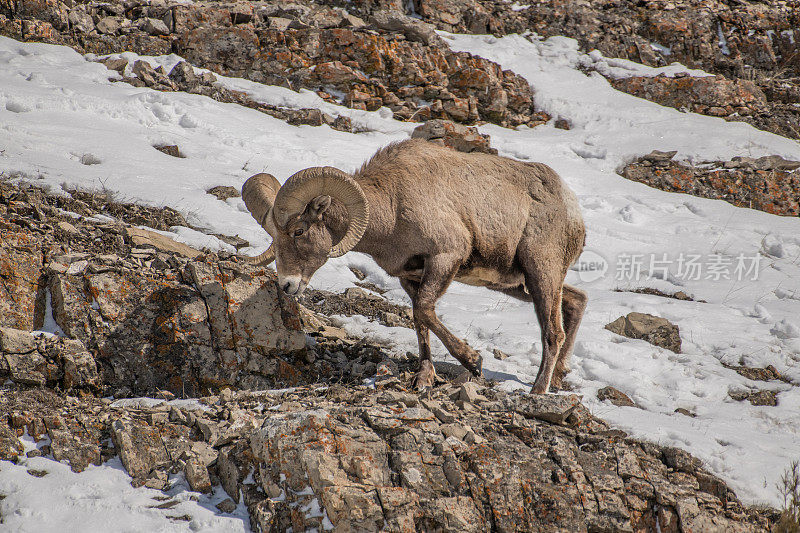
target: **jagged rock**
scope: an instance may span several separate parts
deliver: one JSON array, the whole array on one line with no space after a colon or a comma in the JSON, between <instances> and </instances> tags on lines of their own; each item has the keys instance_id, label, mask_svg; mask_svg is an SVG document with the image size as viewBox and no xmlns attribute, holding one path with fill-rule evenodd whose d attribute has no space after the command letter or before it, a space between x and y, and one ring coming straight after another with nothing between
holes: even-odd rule
<instances>
[{"instance_id":1,"label":"jagged rock","mask_svg":"<svg viewBox=\"0 0 800 533\"><path fill-rule=\"evenodd\" d=\"M729 367L741 375L748 379L754 380L767 381L775 380L788 381L773 365L769 365L764 368L757 368L742 366L735 366Z\"/></svg>"},{"instance_id":2,"label":"jagged rock","mask_svg":"<svg viewBox=\"0 0 800 533\"><path fill-rule=\"evenodd\" d=\"M81 341L68 339L56 344L53 350L54 354L61 364L63 373L62 384L64 389L91 387L96 389L101 386L101 381L99 376L94 358L86 349Z\"/></svg>"},{"instance_id":3,"label":"jagged rock","mask_svg":"<svg viewBox=\"0 0 800 533\"><path fill-rule=\"evenodd\" d=\"M237 198L241 196L240 192L237 188L229 186L216 186L207 190L206 192L218 198L219 200L224 201L230 198Z\"/></svg>"},{"instance_id":4,"label":"jagged rock","mask_svg":"<svg viewBox=\"0 0 800 533\"><path fill-rule=\"evenodd\" d=\"M642 159L648 161L656 163L668 162L677 154L676 150L671 151L667 151L653 150L652 152L642 157Z\"/></svg>"},{"instance_id":5,"label":"jagged rock","mask_svg":"<svg viewBox=\"0 0 800 533\"><path fill-rule=\"evenodd\" d=\"M116 223L83 222L74 236L62 231L29 231L20 228L40 225L52 228L58 223L46 217L56 206L92 215L91 205L97 205L123 219L165 227L186 222L166 209L157 213L142 207L100 201L85 193L73 192L72 197L43 195L41 191L0 184L1 222L23 215L30 221L24 226L0 225L6 239L0 240L0 265L35 281L33 294L21 292L19 298L0 298L2 306L16 299L14 312L1 318L29 329L42 326L47 299L57 326L72 340L45 339L36 342L28 333L3 330L0 341L0 374L19 384L61 386L64 390L101 391L119 396L165 392L197 394L223 386L256 386L264 388L290 385L316 378L328 365L315 363L315 355L294 359L307 346L295 301L284 298L277 287L273 271L210 258L206 266L195 265L171 250L192 255L199 253L153 233ZM49 253L47 267L19 251L53 249L61 247L64 253ZM14 276L4 277L0 290L13 289ZM314 370L302 373L296 365ZM122 237L127 234L133 249ZM14 214L6 216L9 204Z\"/></svg>"},{"instance_id":6,"label":"jagged rock","mask_svg":"<svg viewBox=\"0 0 800 533\"><path fill-rule=\"evenodd\" d=\"M156 85L157 81L156 80L159 75L149 62L142 60L136 60L133 65L132 69L132 73L148 86Z\"/></svg>"},{"instance_id":7,"label":"jagged rock","mask_svg":"<svg viewBox=\"0 0 800 533\"><path fill-rule=\"evenodd\" d=\"M168 35L170 31L166 24L161 19L145 18L140 20L138 26L141 30L151 35L157 36L160 35Z\"/></svg>"},{"instance_id":8,"label":"jagged rock","mask_svg":"<svg viewBox=\"0 0 800 533\"><path fill-rule=\"evenodd\" d=\"M16 226L6 224L0 221L0 280L0 325L25 330L34 330L42 323L44 307L41 278L42 258L41 241L32 238L31 234Z\"/></svg>"},{"instance_id":9,"label":"jagged rock","mask_svg":"<svg viewBox=\"0 0 800 533\"><path fill-rule=\"evenodd\" d=\"M384 11L380 11L373 14L370 20L372 24L383 30L387 30L393 32L402 32L409 40L421 42L426 45L430 45L445 47L446 45L436 33L434 26L399 12Z\"/></svg>"},{"instance_id":10,"label":"jagged rock","mask_svg":"<svg viewBox=\"0 0 800 533\"><path fill-rule=\"evenodd\" d=\"M678 327L664 318L642 313L633 312L604 326L608 330L620 335L635 339L642 339L654 345L659 346L677 353L681 352L681 341Z\"/></svg>"},{"instance_id":11,"label":"jagged rock","mask_svg":"<svg viewBox=\"0 0 800 533\"><path fill-rule=\"evenodd\" d=\"M611 386L607 386L597 391L597 398L602 401L608 400L613 404L619 406L635 406L635 403L626 394Z\"/></svg>"},{"instance_id":12,"label":"jagged rock","mask_svg":"<svg viewBox=\"0 0 800 533\"><path fill-rule=\"evenodd\" d=\"M288 18L278 17L268 17L268 22L269 28L279 31L284 31L288 29L293 22L293 20Z\"/></svg>"},{"instance_id":13,"label":"jagged rock","mask_svg":"<svg viewBox=\"0 0 800 533\"><path fill-rule=\"evenodd\" d=\"M105 34L113 35L117 33L120 29L121 25L120 21L115 17L103 17L96 25L96 29L98 33Z\"/></svg>"},{"instance_id":14,"label":"jagged rock","mask_svg":"<svg viewBox=\"0 0 800 533\"><path fill-rule=\"evenodd\" d=\"M757 170L766 170L785 171L790 172L800 168L800 161L795 161L787 160L778 155L772 155L758 158L752 158L744 156L736 156L732 158L730 162L726 162L724 166L728 168L751 168Z\"/></svg>"},{"instance_id":15,"label":"jagged rock","mask_svg":"<svg viewBox=\"0 0 800 533\"><path fill-rule=\"evenodd\" d=\"M757 392L743 391L733 391L729 392L729 396L736 401L748 400L753 406L775 406L778 404L776 391L766 390L755 391Z\"/></svg>"},{"instance_id":16,"label":"jagged rock","mask_svg":"<svg viewBox=\"0 0 800 533\"><path fill-rule=\"evenodd\" d=\"M475 404L487 401L487 399L484 395L480 393L484 388L473 382L468 382L461 385L458 394L458 399L464 402Z\"/></svg>"},{"instance_id":17,"label":"jagged rock","mask_svg":"<svg viewBox=\"0 0 800 533\"><path fill-rule=\"evenodd\" d=\"M508 354L496 348L495 347L492 351L494 358L498 360L504 360L508 358L509 356Z\"/></svg>"},{"instance_id":18,"label":"jagged rock","mask_svg":"<svg viewBox=\"0 0 800 533\"><path fill-rule=\"evenodd\" d=\"M57 224L57 228L61 231L65 233L70 236L74 236L80 233L80 232L75 226L70 223L65 221L62 221Z\"/></svg>"},{"instance_id":19,"label":"jagged rock","mask_svg":"<svg viewBox=\"0 0 800 533\"><path fill-rule=\"evenodd\" d=\"M167 155L178 158L183 158L185 157L180 151L179 147L176 145L157 145L153 147L159 151Z\"/></svg>"},{"instance_id":20,"label":"jagged rock","mask_svg":"<svg viewBox=\"0 0 800 533\"><path fill-rule=\"evenodd\" d=\"M24 447L17 437L17 435L4 423L0 423L0 460L6 460L13 461L24 452Z\"/></svg>"},{"instance_id":21,"label":"jagged rock","mask_svg":"<svg viewBox=\"0 0 800 533\"><path fill-rule=\"evenodd\" d=\"M183 412L189 419L202 412L139 402L107 402L91 397L65 399L49 390L9 390L0 395L0 411L10 413L8 420L19 434L24 430L40 443L46 431L58 448L52 451L57 460L76 462L79 471L92 461L119 453L135 484L163 490L168 487L167 472L183 472L192 490L209 491L216 477L231 497L219 510L231 513L239 500L247 507L253 527L308 529L459 532L484 531L492 527L505 531L665 530L688 531L688 527L739 532L767 531L777 515L744 508L724 483L704 470L701 463L684 450L637 442L600 424L568 427L507 412L505 404L527 413L563 411L576 397L568 397L561 407L543 406L540 398L486 389L494 410L462 412L458 420L442 424L425 409L376 406L393 391L338 385L322 395L313 387L274 394L247 391L231 392L203 399L213 412L223 405L231 414L221 420L255 416L257 423L222 447L215 461L207 443L193 440L192 428L179 421L147 424L148 415ZM0 452L13 459L22 452L4 418L0 420ZM435 411L450 404L451 386L433 387L421 402ZM104 447L101 441L110 432L116 447Z\"/></svg>"},{"instance_id":22,"label":"jagged rock","mask_svg":"<svg viewBox=\"0 0 800 533\"><path fill-rule=\"evenodd\" d=\"M489 136L478 132L477 128L464 126L450 121L437 119L428 121L415 129L412 133L412 138L420 138L450 147L458 151L467 152L482 152L496 154L498 150L491 148Z\"/></svg>"},{"instance_id":23,"label":"jagged rock","mask_svg":"<svg viewBox=\"0 0 800 533\"><path fill-rule=\"evenodd\" d=\"M111 426L113 441L124 467L132 478L142 478L147 476L153 469L164 466L169 463L169 455L159 434L154 428L137 421L116 420Z\"/></svg>"},{"instance_id":24,"label":"jagged rock","mask_svg":"<svg viewBox=\"0 0 800 533\"><path fill-rule=\"evenodd\" d=\"M84 388L97 389L101 384L94 359L81 342L76 340L64 340L57 338L42 338L37 341L31 333L7 328L0 328L0 376L7 375L15 383L29 385L59 384L63 389Z\"/></svg>"},{"instance_id":25,"label":"jagged rock","mask_svg":"<svg viewBox=\"0 0 800 533\"><path fill-rule=\"evenodd\" d=\"M231 498L227 498L216 505L216 507L220 512L225 513L233 513L236 509L237 505Z\"/></svg>"},{"instance_id":26,"label":"jagged rock","mask_svg":"<svg viewBox=\"0 0 800 533\"><path fill-rule=\"evenodd\" d=\"M69 25L71 30L84 33L88 33L95 29L95 25L91 15L76 8L69 11L68 19Z\"/></svg>"},{"instance_id":27,"label":"jagged rock","mask_svg":"<svg viewBox=\"0 0 800 533\"><path fill-rule=\"evenodd\" d=\"M127 59L123 58L105 58L102 62L108 69L118 71L116 72L122 73L129 63Z\"/></svg>"},{"instance_id":28,"label":"jagged rock","mask_svg":"<svg viewBox=\"0 0 800 533\"><path fill-rule=\"evenodd\" d=\"M199 83L198 77L195 72L192 66L185 61L181 61L172 68L168 74L169 78L180 85L190 89L191 88Z\"/></svg>"},{"instance_id":29,"label":"jagged rock","mask_svg":"<svg viewBox=\"0 0 800 533\"><path fill-rule=\"evenodd\" d=\"M658 76L654 77L634 77L612 80L612 85L617 89L638 96L665 106L688 109L693 112L715 116L726 116L736 113L743 115L759 114L766 110L766 97L754 82L745 80L729 80L721 76L691 77L675 77Z\"/></svg>"},{"instance_id":30,"label":"jagged rock","mask_svg":"<svg viewBox=\"0 0 800 533\"><path fill-rule=\"evenodd\" d=\"M9 354L28 354L36 349L36 343L35 339L31 333L11 328L0 327L0 351Z\"/></svg>"},{"instance_id":31,"label":"jagged rock","mask_svg":"<svg viewBox=\"0 0 800 533\"><path fill-rule=\"evenodd\" d=\"M165 236L152 231L128 226L125 230L127 236L135 246L142 247L151 247L161 251L179 254L185 257L192 258L199 256L201 252L191 247Z\"/></svg>"},{"instance_id":32,"label":"jagged rock","mask_svg":"<svg viewBox=\"0 0 800 533\"><path fill-rule=\"evenodd\" d=\"M96 465L100 465L102 461L100 447L97 442L83 440L68 430L48 427L48 435L51 439L50 446L53 456L55 460L68 463L72 471L77 472L81 472L87 468L90 464Z\"/></svg>"},{"instance_id":33,"label":"jagged rock","mask_svg":"<svg viewBox=\"0 0 800 533\"><path fill-rule=\"evenodd\" d=\"M587 409L582 405L579 396L572 394L570 395L510 395L503 401L503 408L509 411L516 412L528 418L535 418L559 425L569 424L570 417L575 411Z\"/></svg>"},{"instance_id":34,"label":"jagged rock","mask_svg":"<svg viewBox=\"0 0 800 533\"><path fill-rule=\"evenodd\" d=\"M2 327L0 331L0 343L3 347L0 351L0 375L6 374L14 382L26 385L42 385L46 383L49 372L47 360L32 346L33 338L29 333Z\"/></svg>"},{"instance_id":35,"label":"jagged rock","mask_svg":"<svg viewBox=\"0 0 800 533\"><path fill-rule=\"evenodd\" d=\"M186 462L184 472L187 481L191 489L196 492L207 493L212 491L212 486L209 474L205 465L199 458L191 457Z\"/></svg>"}]
</instances>

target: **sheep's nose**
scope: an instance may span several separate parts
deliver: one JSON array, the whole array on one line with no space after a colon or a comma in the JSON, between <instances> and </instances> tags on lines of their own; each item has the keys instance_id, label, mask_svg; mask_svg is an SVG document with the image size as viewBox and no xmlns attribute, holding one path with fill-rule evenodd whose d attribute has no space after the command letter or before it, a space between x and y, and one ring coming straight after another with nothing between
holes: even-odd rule
<instances>
[{"instance_id":1,"label":"sheep's nose","mask_svg":"<svg viewBox=\"0 0 800 533\"><path fill-rule=\"evenodd\" d=\"M279 285L286 294L292 295L297 294L301 286L302 280L300 276L296 276L287 276L281 280L279 277Z\"/></svg>"}]
</instances>

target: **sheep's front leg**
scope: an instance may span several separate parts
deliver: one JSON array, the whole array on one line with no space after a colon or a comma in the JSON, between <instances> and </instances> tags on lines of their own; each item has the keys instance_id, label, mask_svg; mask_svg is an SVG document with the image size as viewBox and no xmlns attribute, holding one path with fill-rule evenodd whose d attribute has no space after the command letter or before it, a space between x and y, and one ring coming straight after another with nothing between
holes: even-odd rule
<instances>
[{"instance_id":1,"label":"sheep's front leg","mask_svg":"<svg viewBox=\"0 0 800 533\"><path fill-rule=\"evenodd\" d=\"M435 384L436 376L435 368L432 363L429 339L429 328L417 318L418 314L414 312L414 324L419 346L420 368L418 372L412 380L412 386L418 390L423 390L427 387L431 387ZM400 283L411 299L413 304L415 304L420 283L415 281L401 278Z\"/></svg>"},{"instance_id":2,"label":"sheep's front leg","mask_svg":"<svg viewBox=\"0 0 800 533\"><path fill-rule=\"evenodd\" d=\"M427 330L432 331L442 342L453 357L472 373L477 376L481 375L482 359L479 353L471 348L468 344L455 336L443 325L436 315L435 310L435 303L445 292L454 278L461 263L460 256L449 254L441 254L426 260L422 278L417 288L416 297L412 297L414 321L419 337L423 332L427 346ZM420 372L415 379L416 383L423 382L426 375L435 374L430 358L428 345L428 355L426 360L421 352L422 363ZM422 352L422 341L420 341L421 348Z\"/></svg>"}]
</instances>

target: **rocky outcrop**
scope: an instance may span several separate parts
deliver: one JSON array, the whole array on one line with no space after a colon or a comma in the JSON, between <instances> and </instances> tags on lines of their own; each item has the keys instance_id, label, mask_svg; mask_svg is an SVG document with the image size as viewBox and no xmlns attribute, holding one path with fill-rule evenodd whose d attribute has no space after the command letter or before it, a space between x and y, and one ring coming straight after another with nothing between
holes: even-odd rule
<instances>
[{"instance_id":1,"label":"rocky outcrop","mask_svg":"<svg viewBox=\"0 0 800 533\"><path fill-rule=\"evenodd\" d=\"M800 111L790 103L799 101L796 94L800 86L800 11L793 3L663 1L638 2L631 0L596 2L552 0L510 3L503 0L413 0L413 13L440 29L453 32L502 35L532 31L543 37L562 35L577 39L581 48L587 52L597 49L608 57L628 59L651 66L662 66L676 61L728 78L721 86L754 83L766 96L766 111L746 115L725 113L733 119L745 121L761 129L793 138L800 138ZM391 3L384 0L364 0L356 2L325 0L328 4L342 6L363 17L377 11L391 8ZM638 85L648 85L647 79L620 84L619 88L645 98L656 93ZM720 116L726 105L702 105ZM670 90L682 88L671 85Z\"/></svg>"},{"instance_id":2,"label":"rocky outcrop","mask_svg":"<svg viewBox=\"0 0 800 533\"><path fill-rule=\"evenodd\" d=\"M58 386L64 390L76 388L92 390L99 390L102 385L93 356L88 352L82 342L78 340L41 335L36 336L26 331L0 327L0 379L9 379L15 383L27 385L39 385Z\"/></svg>"},{"instance_id":3,"label":"rocky outcrop","mask_svg":"<svg viewBox=\"0 0 800 533\"><path fill-rule=\"evenodd\" d=\"M41 322L44 305L44 279L40 276L43 260L41 244L35 232L26 231L32 220L41 220L42 214L29 203L18 200L16 194L10 189L0 190L0 326L24 329L34 329L37 322Z\"/></svg>"},{"instance_id":4,"label":"rocky outcrop","mask_svg":"<svg viewBox=\"0 0 800 533\"><path fill-rule=\"evenodd\" d=\"M640 182L662 190L685 193L706 198L721 199L738 206L761 210L774 214L788 216L800 216L800 162L785 160L778 156L766 156L761 158L735 157L730 161L711 162L693 167L670 159L676 154L655 151L625 166L619 173L625 178Z\"/></svg>"},{"instance_id":5,"label":"rocky outcrop","mask_svg":"<svg viewBox=\"0 0 800 533\"><path fill-rule=\"evenodd\" d=\"M585 51L597 49L609 57L617 57L655 66L677 61L692 67L736 77L751 69L772 73L782 69L795 76L800 75L800 61L797 52L800 41L797 37L800 13L792 3L723 2L717 1L697 3L687 0L639 2L631 0L617 0L601 3L572 0L548 0L528 3L518 2L514 9L502 0L414 0L414 10L425 21L445 30L463 33L489 33L500 35L533 31L545 37L563 35L576 38ZM372 10L385 8L386 0L354 2L356 7L352 11L363 16Z\"/></svg>"},{"instance_id":6,"label":"rocky outcrop","mask_svg":"<svg viewBox=\"0 0 800 533\"><path fill-rule=\"evenodd\" d=\"M246 506L253 530L418 531L696 531L712 529L741 532L765 530L776 520L776 512L744 508L727 486L686 452L633 440L593 416L576 395L533 396L497 390L484 380L470 381L460 366L437 362L437 373L450 381L421 395L409 392L417 357L389 355L382 347L351 337L324 314L364 314L387 325L410 326L409 309L386 302L367 282L342 294L310 293L303 306L284 298L276 289L273 273L240 264L228 255L192 250L149 230L128 227L119 219L145 217L161 225L170 215L85 194L50 196L35 190L0 182L4 227L10 236L27 233L40 251L46 297L41 320L54 319L65 335L56 336L0 326L0 459L25 464L28 457L46 457L67 463L76 473L118 455L134 485L164 491L152 505L169 517L170 496L183 479L196 493L226 492L228 496L216 508L224 514ZM105 205L120 216L105 222L65 213L92 212L91 205ZM598 394L620 405L631 400L609 387ZM36 219L7 211L12 202L15 209L40 213ZM109 392L117 397L147 393L153 398L107 399ZM764 394L746 393L753 404L768 400ZM26 434L37 446L23 446L20 438ZM178 394L200 398L172 400ZM29 474L48 475L40 467Z\"/></svg>"},{"instance_id":7,"label":"rocky outcrop","mask_svg":"<svg viewBox=\"0 0 800 533\"><path fill-rule=\"evenodd\" d=\"M25 432L40 444L27 455L48 455L69 462L76 472L117 454L135 484L168 491L177 481L174 474L183 473L192 490L203 492L221 486L232 500L219 510L245 503L254 531L310 530L359 531L564 531L764 531L775 521L777 512L744 508L726 484L703 469L699 461L684 451L633 440L593 417L576 396L533 396L505 393L477 383L434 388L425 399L407 392L391 380L372 389L361 385L314 386L285 391L263 392L221 390L220 394L189 403L62 397L47 390L6 390L0 399L0 457L25 463L18 437ZM168 502L158 501L159 509L169 510Z\"/></svg>"},{"instance_id":8,"label":"rocky outcrop","mask_svg":"<svg viewBox=\"0 0 800 533\"><path fill-rule=\"evenodd\" d=\"M101 60L106 67L119 73L123 76L118 80L135 86L146 87L161 91L183 91L210 97L217 101L241 105L270 115L294 125L305 125L318 126L327 125L336 130L352 132L353 128L350 118L345 116L335 117L314 108L295 109L260 103L252 99L245 92L228 89L216 83L218 78L209 72L197 73L189 63L182 61L175 65L169 73L165 73L162 67L154 68L147 62L142 60L135 61L127 76L129 61L123 58L106 58ZM158 150L176 157L182 157L177 146L165 152L164 147L155 146Z\"/></svg>"},{"instance_id":9,"label":"rocky outcrop","mask_svg":"<svg viewBox=\"0 0 800 533\"><path fill-rule=\"evenodd\" d=\"M192 394L226 385L261 387L293 382L294 367L278 356L288 357L305 348L305 338L300 328L296 304L281 297L274 273L265 270L254 271L230 262L184 261L173 255L163 259L159 253L144 251L141 256L152 265L147 269L125 269L123 261L116 258L80 259L84 264L57 256L46 267L55 320L67 335L81 339L96 352L104 373L104 382L122 394L141 394L157 390Z\"/></svg>"},{"instance_id":10,"label":"rocky outcrop","mask_svg":"<svg viewBox=\"0 0 800 533\"><path fill-rule=\"evenodd\" d=\"M123 223L71 218L58 209L59 197L44 195L39 190L0 185L0 209L4 209L0 255L15 276L8 280L33 278L42 286L33 290L19 289L15 312L1 315L0 324L16 328L3 330L1 371L17 383L40 385L57 383L63 387L94 387L118 395L143 394L163 390L179 394L197 394L227 385L262 387L299 383L306 343L296 302L282 297L273 272L211 257L154 232L128 226ZM57 326L71 340L60 343L34 338L18 329L31 330ZM25 263L31 253L18 254L18 245L23 241L39 260ZM87 202L72 197L71 203L92 212ZM131 206L128 218L137 219L142 209ZM124 206L116 203L107 211L124 212ZM35 217L21 217L16 211L39 214ZM5 305L16 302L12 297L0 299Z\"/></svg>"},{"instance_id":11,"label":"rocky outcrop","mask_svg":"<svg viewBox=\"0 0 800 533\"><path fill-rule=\"evenodd\" d=\"M722 76L696 77L685 76L667 77L662 75L655 77L634 77L612 80L612 85L617 89L662 105L702 114L721 117L731 121L741 121L749 123L757 128L791 138L800 138L800 110L790 103L769 102L764 92L754 82L747 80L730 80Z\"/></svg>"},{"instance_id":12,"label":"rocky outcrop","mask_svg":"<svg viewBox=\"0 0 800 533\"><path fill-rule=\"evenodd\" d=\"M494 63L470 54L453 52L443 44L429 25L396 12L372 12L370 25L340 9L304 2L289 5L242 3L231 4L146 2L131 8L117 1L100 5L80 4L73 6L55 0L41 4L12 4L0 13L0 33L17 38L68 44L84 52L106 54L130 50L145 55L179 54L193 64L226 75L247 78L258 82L316 90L321 97L357 109L375 110L385 105L400 120L424 121L435 117L469 123L488 121L507 126L541 124L550 118L534 109L532 89L524 79ZM151 73L138 72L140 80Z\"/></svg>"}]
</instances>

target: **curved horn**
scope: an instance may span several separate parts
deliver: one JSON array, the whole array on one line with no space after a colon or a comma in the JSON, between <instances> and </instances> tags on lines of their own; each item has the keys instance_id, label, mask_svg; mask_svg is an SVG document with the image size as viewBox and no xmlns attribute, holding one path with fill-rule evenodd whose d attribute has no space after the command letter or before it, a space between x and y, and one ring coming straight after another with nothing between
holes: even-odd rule
<instances>
[{"instance_id":1,"label":"curved horn","mask_svg":"<svg viewBox=\"0 0 800 533\"><path fill-rule=\"evenodd\" d=\"M238 255L238 257L244 260L248 263L257 266L265 266L271 264L275 259L275 254L271 243L269 247L265 252L257 256L250 256Z\"/></svg>"},{"instance_id":2,"label":"curved horn","mask_svg":"<svg viewBox=\"0 0 800 533\"><path fill-rule=\"evenodd\" d=\"M276 196L273 208L274 222L281 227L285 226L290 217L302 212L312 199L320 195L328 195L345 205L349 219L349 224L346 232L342 239L332 247L329 257L339 257L353 248L358 243L365 233L369 219L369 206L363 190L351 176L340 170L332 167L314 167L297 172L287 180Z\"/></svg>"},{"instance_id":3,"label":"curved horn","mask_svg":"<svg viewBox=\"0 0 800 533\"><path fill-rule=\"evenodd\" d=\"M248 178L242 188L242 197L245 204L250 213L259 223L274 239L277 234L272 215L273 206L277 194L281 187L280 183L272 174L261 173ZM268 249L257 257L239 256L249 263L257 265L266 265L275 260L275 255L272 242Z\"/></svg>"}]
</instances>

